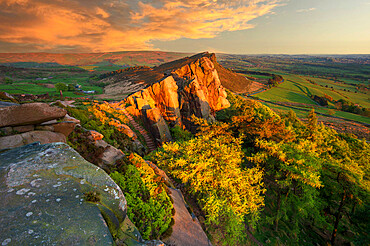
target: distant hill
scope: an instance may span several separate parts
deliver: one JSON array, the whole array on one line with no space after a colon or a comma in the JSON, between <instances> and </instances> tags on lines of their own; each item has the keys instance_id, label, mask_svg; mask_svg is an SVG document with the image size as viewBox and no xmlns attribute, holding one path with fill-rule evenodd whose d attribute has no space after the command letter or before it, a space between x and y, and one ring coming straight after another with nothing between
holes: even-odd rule
<instances>
[{"instance_id":1,"label":"distant hill","mask_svg":"<svg viewBox=\"0 0 370 246\"><path fill-rule=\"evenodd\" d=\"M96 65L100 66L105 65L112 65L143 66L154 66L181 58L192 54L186 53L167 52L157 51L124 51L122 52L90 53L77 53L69 54L47 53L0 53L0 63L23 63L27 62L42 63L51 63L63 65L79 66Z\"/></svg>"}]
</instances>

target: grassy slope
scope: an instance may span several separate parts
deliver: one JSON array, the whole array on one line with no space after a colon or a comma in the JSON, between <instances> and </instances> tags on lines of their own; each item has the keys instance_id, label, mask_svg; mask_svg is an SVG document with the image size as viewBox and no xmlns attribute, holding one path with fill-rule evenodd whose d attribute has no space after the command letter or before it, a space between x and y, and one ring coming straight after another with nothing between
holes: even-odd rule
<instances>
[{"instance_id":1,"label":"grassy slope","mask_svg":"<svg viewBox=\"0 0 370 246\"><path fill-rule=\"evenodd\" d=\"M44 85L49 84L63 83L68 84L78 84L82 85L82 90L95 90L100 95L103 91L102 87L97 86L93 85L89 82L89 78L91 74L89 72L73 73L64 72L58 73L59 72L53 73L50 69L50 73L37 74L31 74L26 70L25 74L29 74L23 78L21 76L14 80L13 84L0 84L0 91L4 91L13 94L43 94L48 93L51 95L60 95L54 88L48 88ZM73 97L81 97L81 95L76 95L72 92L63 92L64 96ZM53 78L45 80L34 80L38 77L54 76ZM12 74L15 75L24 73L20 70Z\"/></svg>"},{"instance_id":2,"label":"grassy slope","mask_svg":"<svg viewBox=\"0 0 370 246\"><path fill-rule=\"evenodd\" d=\"M309 95L315 95L322 96L325 94L332 96L334 100L342 99L346 99L365 107L370 107L369 94L355 93L355 87L350 85L337 83L330 80L296 75L287 74L283 75L285 81L278 86L261 93L254 95L264 100L275 102L289 102L302 103L314 106L317 106L316 102L311 99ZM344 118L361 122L370 123L370 118L363 116L335 110L333 103L328 105L331 111L327 108L314 109L318 112L328 114L334 112L333 116L342 117ZM268 106L279 110L287 111L291 108L272 104L268 104ZM294 110L300 118L307 113L302 110ZM311 83L308 80L315 82L316 84ZM346 92L342 90L346 88Z\"/></svg>"}]
</instances>

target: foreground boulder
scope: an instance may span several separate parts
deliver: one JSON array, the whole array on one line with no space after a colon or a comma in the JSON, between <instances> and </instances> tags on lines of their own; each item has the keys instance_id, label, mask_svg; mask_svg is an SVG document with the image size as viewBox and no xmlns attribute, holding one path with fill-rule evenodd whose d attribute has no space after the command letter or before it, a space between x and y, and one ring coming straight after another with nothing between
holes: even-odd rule
<instances>
[{"instance_id":1,"label":"foreground boulder","mask_svg":"<svg viewBox=\"0 0 370 246\"><path fill-rule=\"evenodd\" d=\"M42 144L58 142L66 142L66 136L61 133L54 132L48 131L29 131L31 132L27 132L20 134L12 135L8 136L0 137L0 149L6 149L18 147L28 144L36 142L40 142Z\"/></svg>"},{"instance_id":2,"label":"foreground boulder","mask_svg":"<svg viewBox=\"0 0 370 246\"><path fill-rule=\"evenodd\" d=\"M51 120L60 118L65 116L67 112L61 108L49 106L48 104L42 103L31 103L29 104L25 104L13 106L8 107L0 108L0 127L10 126L25 125L37 124Z\"/></svg>"},{"instance_id":3,"label":"foreground boulder","mask_svg":"<svg viewBox=\"0 0 370 246\"><path fill-rule=\"evenodd\" d=\"M0 133L3 137L0 137L0 149L5 149L17 147L39 141L42 144L57 142L66 142L66 139L71 133L79 122L79 121L67 115L65 110L57 107L52 107L44 103L32 103L15 106L11 106L4 108L0 108Z\"/></svg>"},{"instance_id":4,"label":"foreground boulder","mask_svg":"<svg viewBox=\"0 0 370 246\"><path fill-rule=\"evenodd\" d=\"M62 143L44 144L35 144L27 145L0 153L0 244L6 245L111 245L115 243L119 245L143 245L140 235L126 216L126 200L121 190L103 170L86 161L76 152L67 145Z\"/></svg>"}]
</instances>

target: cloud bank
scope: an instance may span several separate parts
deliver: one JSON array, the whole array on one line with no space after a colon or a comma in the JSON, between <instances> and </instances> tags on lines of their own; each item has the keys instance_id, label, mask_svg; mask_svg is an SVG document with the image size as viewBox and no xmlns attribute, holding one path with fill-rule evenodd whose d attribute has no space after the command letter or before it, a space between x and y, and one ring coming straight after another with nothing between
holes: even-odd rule
<instances>
[{"instance_id":1,"label":"cloud bank","mask_svg":"<svg viewBox=\"0 0 370 246\"><path fill-rule=\"evenodd\" d=\"M0 0L0 52L32 52L36 51L57 52L98 52L128 50L146 50L154 48L150 41L157 40L173 40L181 38L190 38L194 39L215 37L222 32L248 29L254 26L248 23L257 17L268 14L279 4L279 0L145 0L139 1L129 0Z\"/></svg>"}]
</instances>

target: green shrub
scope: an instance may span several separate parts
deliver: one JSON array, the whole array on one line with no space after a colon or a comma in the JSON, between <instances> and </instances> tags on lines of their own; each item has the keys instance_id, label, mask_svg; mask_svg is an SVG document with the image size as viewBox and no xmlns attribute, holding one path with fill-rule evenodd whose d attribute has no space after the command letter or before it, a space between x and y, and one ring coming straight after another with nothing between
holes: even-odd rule
<instances>
[{"instance_id":1,"label":"green shrub","mask_svg":"<svg viewBox=\"0 0 370 246\"><path fill-rule=\"evenodd\" d=\"M148 166L142 158L136 155L130 155L131 162L121 163L120 172L114 172L110 174L113 179L121 188L126 198L128 206L127 214L138 229L144 239L159 239L163 234L168 235L167 230L171 230L172 211L173 207L172 203L165 190L165 186L155 174L153 170Z\"/></svg>"},{"instance_id":2,"label":"green shrub","mask_svg":"<svg viewBox=\"0 0 370 246\"><path fill-rule=\"evenodd\" d=\"M189 131L182 129L180 126L176 125L175 127L171 128L170 129L172 137L177 141L186 141L191 139L192 135Z\"/></svg>"}]
</instances>

